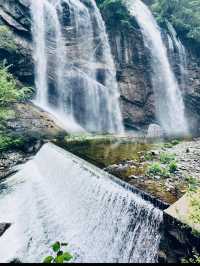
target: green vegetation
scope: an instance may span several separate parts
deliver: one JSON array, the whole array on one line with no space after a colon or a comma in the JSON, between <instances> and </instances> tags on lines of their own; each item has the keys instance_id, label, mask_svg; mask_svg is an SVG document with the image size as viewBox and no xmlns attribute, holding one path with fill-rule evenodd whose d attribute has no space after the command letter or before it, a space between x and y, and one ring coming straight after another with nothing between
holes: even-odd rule
<instances>
[{"instance_id":1,"label":"green vegetation","mask_svg":"<svg viewBox=\"0 0 200 266\"><path fill-rule=\"evenodd\" d=\"M161 153L160 156L160 162L164 164L168 164L175 160L175 155L173 154L165 153Z\"/></svg>"},{"instance_id":2,"label":"green vegetation","mask_svg":"<svg viewBox=\"0 0 200 266\"><path fill-rule=\"evenodd\" d=\"M172 148L180 143L180 140L175 139L173 140L172 140L169 142L163 144L164 148Z\"/></svg>"},{"instance_id":3,"label":"green vegetation","mask_svg":"<svg viewBox=\"0 0 200 266\"><path fill-rule=\"evenodd\" d=\"M8 72L9 68L9 66L7 67L6 68L4 64L0 66L0 152L5 151L12 148L13 149L23 146L24 142L22 138L11 134L7 132L7 130L6 126L7 120L15 118L15 112L12 105L13 103L24 100L31 96L32 92L33 91L29 88L23 87L25 88L19 88L17 85L16 81L12 75Z\"/></svg>"},{"instance_id":4,"label":"green vegetation","mask_svg":"<svg viewBox=\"0 0 200 266\"><path fill-rule=\"evenodd\" d=\"M184 258L182 261L182 263L191 263L194 264L192 263L199 264L200 264L200 254L199 254L194 250L193 249L193 253L191 258Z\"/></svg>"},{"instance_id":5,"label":"green vegetation","mask_svg":"<svg viewBox=\"0 0 200 266\"><path fill-rule=\"evenodd\" d=\"M194 223L196 224L200 224L200 180L194 177L189 177L188 179L187 177L188 185L187 196L190 202L191 207L191 211L189 215L189 219Z\"/></svg>"},{"instance_id":6,"label":"green vegetation","mask_svg":"<svg viewBox=\"0 0 200 266\"><path fill-rule=\"evenodd\" d=\"M195 177L191 177L186 178L188 185L187 193L186 194L189 201L190 206L188 216L189 221L198 226L197 228L193 228L193 230L192 232L194 235L199 237L200 235L199 227L200 223L200 180Z\"/></svg>"},{"instance_id":7,"label":"green vegetation","mask_svg":"<svg viewBox=\"0 0 200 266\"><path fill-rule=\"evenodd\" d=\"M7 26L1 25L0 28L0 48L13 51L17 50L17 47L15 43L13 38L12 33Z\"/></svg>"},{"instance_id":8,"label":"green vegetation","mask_svg":"<svg viewBox=\"0 0 200 266\"><path fill-rule=\"evenodd\" d=\"M167 168L163 166L159 163L157 162L155 162L150 165L149 166L147 169L147 174L149 174L151 176L156 176L156 175L165 177L169 177L170 175L170 174Z\"/></svg>"},{"instance_id":9,"label":"green vegetation","mask_svg":"<svg viewBox=\"0 0 200 266\"><path fill-rule=\"evenodd\" d=\"M96 2L102 13L103 14L105 14L105 16L107 19L106 23L108 28L115 29L118 27L123 26L123 29L130 28L133 26L134 22L133 18L130 17L129 13L122 0L96 0Z\"/></svg>"},{"instance_id":10,"label":"green vegetation","mask_svg":"<svg viewBox=\"0 0 200 266\"><path fill-rule=\"evenodd\" d=\"M183 38L194 41L199 44L200 44L200 1L198 0L155 0L153 6L152 4L152 9L157 18L159 24L166 26L166 21L168 21L172 23L172 24L175 28L178 34Z\"/></svg>"},{"instance_id":11,"label":"green vegetation","mask_svg":"<svg viewBox=\"0 0 200 266\"><path fill-rule=\"evenodd\" d=\"M174 173L178 170L178 166L176 162L177 161L172 161L169 165L169 171L170 173Z\"/></svg>"},{"instance_id":12,"label":"green vegetation","mask_svg":"<svg viewBox=\"0 0 200 266\"><path fill-rule=\"evenodd\" d=\"M151 176L156 176L156 175L168 178L169 176L170 178L170 173L168 169L169 168L167 168L163 166L158 162L153 162L147 169L147 174L149 174Z\"/></svg>"},{"instance_id":13,"label":"green vegetation","mask_svg":"<svg viewBox=\"0 0 200 266\"><path fill-rule=\"evenodd\" d=\"M0 120L6 120L13 119L15 116L15 112L12 110L8 108L2 107L0 107Z\"/></svg>"},{"instance_id":14,"label":"green vegetation","mask_svg":"<svg viewBox=\"0 0 200 266\"><path fill-rule=\"evenodd\" d=\"M197 178L190 176L186 178L187 184L188 182L188 187L187 192L188 194L195 193L197 192L200 186L200 180L197 179Z\"/></svg>"},{"instance_id":15,"label":"green vegetation","mask_svg":"<svg viewBox=\"0 0 200 266\"><path fill-rule=\"evenodd\" d=\"M192 220L192 222L196 224L200 224L200 193L198 190L198 192L190 196L191 212L189 216L190 220Z\"/></svg>"},{"instance_id":16,"label":"green vegetation","mask_svg":"<svg viewBox=\"0 0 200 266\"><path fill-rule=\"evenodd\" d=\"M157 162L153 163L148 167L148 173L151 175L158 175L162 174L163 167L162 169L161 165Z\"/></svg>"},{"instance_id":17,"label":"green vegetation","mask_svg":"<svg viewBox=\"0 0 200 266\"><path fill-rule=\"evenodd\" d=\"M170 174L174 174L178 169L178 164L177 166L176 158L174 154L164 153L160 153L160 154L157 159L160 162L156 161L155 163L155 161L150 165L149 166L147 170L147 174L152 175L150 176L159 175L165 177L170 177ZM156 158L152 158L155 160L156 160Z\"/></svg>"},{"instance_id":18,"label":"green vegetation","mask_svg":"<svg viewBox=\"0 0 200 266\"><path fill-rule=\"evenodd\" d=\"M24 142L22 138L14 136L2 134L0 134L0 152L6 151L7 150L11 148L13 149L18 148L22 146L23 146Z\"/></svg>"},{"instance_id":19,"label":"green vegetation","mask_svg":"<svg viewBox=\"0 0 200 266\"><path fill-rule=\"evenodd\" d=\"M5 106L7 106L12 103L17 101L24 100L30 96L32 92L32 90L31 89L26 87L20 88L17 87L17 85L16 81L10 73L8 72L9 66L8 67L2 66L0 66L0 107Z\"/></svg>"},{"instance_id":20,"label":"green vegetation","mask_svg":"<svg viewBox=\"0 0 200 266\"><path fill-rule=\"evenodd\" d=\"M68 252L63 252L62 247L69 245L67 243L63 243L57 242L53 244L52 247L51 247L54 254L46 257L43 262L44 263L63 263L70 262L73 258L73 256Z\"/></svg>"}]
</instances>

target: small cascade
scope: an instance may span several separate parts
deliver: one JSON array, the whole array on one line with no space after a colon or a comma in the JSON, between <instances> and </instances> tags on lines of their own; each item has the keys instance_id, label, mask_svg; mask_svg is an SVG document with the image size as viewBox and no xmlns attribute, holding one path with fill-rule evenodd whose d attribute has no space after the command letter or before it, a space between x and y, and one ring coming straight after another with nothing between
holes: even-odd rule
<instances>
[{"instance_id":1,"label":"small cascade","mask_svg":"<svg viewBox=\"0 0 200 266\"><path fill-rule=\"evenodd\" d=\"M123 128L122 117L119 104L119 98L120 96L116 79L116 72L106 31L103 20L94 0L87 1L71 0L33 0L31 6L33 25L34 52L37 96L36 97L36 103L51 113L66 126L68 125L67 130L74 129L74 131L84 130L94 132L123 133Z\"/></svg>"},{"instance_id":2,"label":"small cascade","mask_svg":"<svg viewBox=\"0 0 200 266\"><path fill-rule=\"evenodd\" d=\"M188 66L186 50L184 46L178 37L176 32L173 26L169 21L168 24L167 22L169 34L167 34L168 40L168 46L170 54L170 58L172 62L177 61L175 64L178 64L179 70L179 74L180 78L179 81L182 91L185 91L187 87L188 83ZM177 60L174 59L176 54L178 55L178 56Z\"/></svg>"},{"instance_id":3,"label":"small cascade","mask_svg":"<svg viewBox=\"0 0 200 266\"><path fill-rule=\"evenodd\" d=\"M20 172L0 184L0 220L11 222L12 226L0 239L0 262L6 262L16 258L23 262L41 262L44 257L49 254L51 244L58 240L69 243L68 249L74 256L74 262L150 262L156 262L159 244L161 235L159 231L162 220L162 212L149 203L111 179L107 173L52 144L45 144L32 161L28 162Z\"/></svg>"},{"instance_id":4,"label":"small cascade","mask_svg":"<svg viewBox=\"0 0 200 266\"><path fill-rule=\"evenodd\" d=\"M167 55L167 50L162 39L161 33L156 21L148 7L140 0L129 1L131 0L125 0L125 3L130 12L136 19L141 29L145 45L149 51L150 55L152 71L152 84L155 96L156 110L157 117L163 129L167 135L183 135L187 134L188 130L187 123L185 116L184 109L184 104L182 94L177 81L173 72L170 65Z\"/></svg>"}]
</instances>

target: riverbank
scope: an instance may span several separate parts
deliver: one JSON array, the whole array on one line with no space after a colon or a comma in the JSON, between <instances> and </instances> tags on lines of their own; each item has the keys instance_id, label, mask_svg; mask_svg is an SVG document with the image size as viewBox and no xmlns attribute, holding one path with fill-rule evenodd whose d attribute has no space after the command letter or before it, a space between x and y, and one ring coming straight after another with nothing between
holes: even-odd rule
<instances>
[{"instance_id":1,"label":"riverbank","mask_svg":"<svg viewBox=\"0 0 200 266\"><path fill-rule=\"evenodd\" d=\"M149 141L143 137L139 138L138 137L116 138L103 136L98 138L93 138L87 136L66 138L62 141L58 141L55 143L77 155L125 181L143 191L155 197L168 204L172 204L182 197L187 190L191 178L199 178L200 172L199 148L200 144L200 139L198 138L190 140L172 140L167 142L157 141Z\"/></svg>"}]
</instances>

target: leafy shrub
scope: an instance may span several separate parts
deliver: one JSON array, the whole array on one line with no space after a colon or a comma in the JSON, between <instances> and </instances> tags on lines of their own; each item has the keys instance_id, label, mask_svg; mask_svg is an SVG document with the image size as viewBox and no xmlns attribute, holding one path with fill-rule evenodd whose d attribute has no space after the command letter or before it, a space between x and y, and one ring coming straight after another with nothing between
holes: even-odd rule
<instances>
[{"instance_id":1,"label":"leafy shrub","mask_svg":"<svg viewBox=\"0 0 200 266\"><path fill-rule=\"evenodd\" d=\"M18 148L22 146L23 146L24 142L23 138L16 137L12 136L8 136L4 134L0 134L0 152L6 151L7 150L11 148Z\"/></svg>"},{"instance_id":2,"label":"leafy shrub","mask_svg":"<svg viewBox=\"0 0 200 266\"><path fill-rule=\"evenodd\" d=\"M64 243L57 242L52 245L52 250L54 254L54 255L50 256L52 255L46 257L43 262L44 263L65 263L71 261L73 257L69 252L63 252L62 249L63 246L68 246L66 245L68 244Z\"/></svg>"},{"instance_id":3,"label":"leafy shrub","mask_svg":"<svg viewBox=\"0 0 200 266\"><path fill-rule=\"evenodd\" d=\"M147 172L148 174L153 176L158 175L166 178L170 177L170 174L173 173L169 171L169 167L164 167L164 166L162 167L160 163L156 162L153 163L148 167Z\"/></svg>"},{"instance_id":4,"label":"leafy shrub","mask_svg":"<svg viewBox=\"0 0 200 266\"><path fill-rule=\"evenodd\" d=\"M8 67L2 66L0 66L0 106L5 106L9 105L9 104L17 101L24 100L32 94L32 92L31 88L24 87L20 89L17 88L17 85L15 80L12 75L8 72L9 66Z\"/></svg>"},{"instance_id":5,"label":"leafy shrub","mask_svg":"<svg viewBox=\"0 0 200 266\"><path fill-rule=\"evenodd\" d=\"M157 175L162 174L162 170L163 170L161 166L158 162L154 162L156 163L152 163L148 168L148 173L152 175Z\"/></svg>"},{"instance_id":6,"label":"leafy shrub","mask_svg":"<svg viewBox=\"0 0 200 266\"><path fill-rule=\"evenodd\" d=\"M172 161L169 165L169 171L170 173L174 173L178 170L178 166L176 161Z\"/></svg>"}]
</instances>

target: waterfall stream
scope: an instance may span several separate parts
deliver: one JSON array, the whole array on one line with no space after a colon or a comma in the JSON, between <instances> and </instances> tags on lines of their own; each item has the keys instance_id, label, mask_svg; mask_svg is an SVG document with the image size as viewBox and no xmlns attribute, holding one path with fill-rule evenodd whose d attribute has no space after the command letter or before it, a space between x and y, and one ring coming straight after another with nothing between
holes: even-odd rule
<instances>
[{"instance_id":1,"label":"waterfall stream","mask_svg":"<svg viewBox=\"0 0 200 266\"><path fill-rule=\"evenodd\" d=\"M173 26L169 21L168 24L168 28L169 34L167 35L168 39L168 46L170 54L170 57L172 61L178 61L174 63L177 63L179 67L179 71L180 81L179 81L182 91L186 90L187 89L188 81L188 75L187 66L188 64L187 59L186 50L184 46L178 37L176 32ZM176 56L175 57L176 53L178 56L177 60L175 60Z\"/></svg>"},{"instance_id":2,"label":"waterfall stream","mask_svg":"<svg viewBox=\"0 0 200 266\"><path fill-rule=\"evenodd\" d=\"M53 114L64 126L67 130L74 131L87 130L85 131L100 132L119 133L123 132L123 128L122 117L119 104L119 93L116 78L116 72L105 27L103 20L94 0L87 1L83 0L33 0L31 6L33 25L32 29L34 42L34 50L36 85L37 92L36 99L36 103L46 110Z\"/></svg>"},{"instance_id":3,"label":"waterfall stream","mask_svg":"<svg viewBox=\"0 0 200 266\"><path fill-rule=\"evenodd\" d=\"M187 124L184 112L184 104L182 94L177 81L173 72L170 65L167 55L167 50L162 39L161 32L156 22L156 21L148 7L140 0L129 1L131 0L125 0L126 5L130 12L136 19L141 29L145 45L148 49L150 54L151 60L152 73L151 78L155 97L156 109L157 117L160 123L166 134L171 135L182 135L187 134L188 131Z\"/></svg>"},{"instance_id":4,"label":"waterfall stream","mask_svg":"<svg viewBox=\"0 0 200 266\"><path fill-rule=\"evenodd\" d=\"M57 241L69 242L68 250L74 255L74 262L156 262L160 238L159 228L162 221L162 212L136 194L124 188L119 184L111 179L107 173L52 144L45 144L34 159L25 164L21 171L0 184L0 220L11 222L12 226L0 239L0 262L7 262L16 257L24 262L41 262L44 257L49 254L51 244Z\"/></svg>"}]
</instances>

